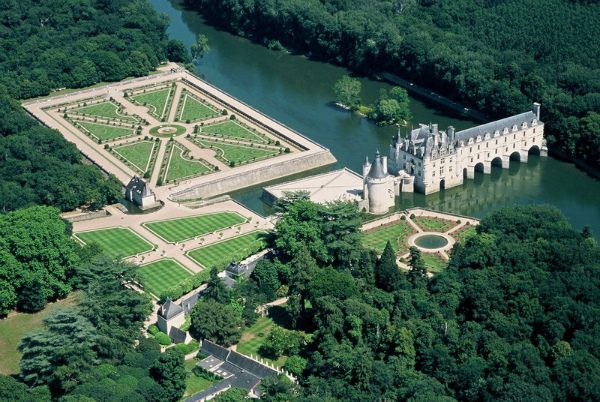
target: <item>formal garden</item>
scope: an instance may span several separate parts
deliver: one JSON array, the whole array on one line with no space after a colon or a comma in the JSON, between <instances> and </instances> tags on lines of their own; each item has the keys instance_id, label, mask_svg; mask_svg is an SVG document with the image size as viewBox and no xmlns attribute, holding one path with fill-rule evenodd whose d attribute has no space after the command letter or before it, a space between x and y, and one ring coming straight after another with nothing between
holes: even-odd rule
<instances>
[{"instance_id":1,"label":"formal garden","mask_svg":"<svg viewBox=\"0 0 600 402\"><path fill-rule=\"evenodd\" d=\"M451 233L451 235L457 242L462 243L463 243L469 238L476 235L476 227L467 224L455 231Z\"/></svg>"},{"instance_id":2,"label":"formal garden","mask_svg":"<svg viewBox=\"0 0 600 402\"><path fill-rule=\"evenodd\" d=\"M240 261L258 252L266 247L266 242L264 238L266 232L262 231L255 231L249 233L188 251L186 255L207 270L215 266L220 270L224 269L232 260Z\"/></svg>"},{"instance_id":3,"label":"formal garden","mask_svg":"<svg viewBox=\"0 0 600 402\"><path fill-rule=\"evenodd\" d=\"M179 121L190 123L217 117L222 113L207 102L195 96L184 88L180 97L176 115Z\"/></svg>"},{"instance_id":4,"label":"formal garden","mask_svg":"<svg viewBox=\"0 0 600 402\"><path fill-rule=\"evenodd\" d=\"M118 125L107 123L105 124L94 122L79 120L71 120L71 122L85 134L93 138L96 142L100 143L108 141L114 141L118 139L124 139L136 135L136 131L134 125L121 126L119 122Z\"/></svg>"},{"instance_id":5,"label":"formal garden","mask_svg":"<svg viewBox=\"0 0 600 402\"><path fill-rule=\"evenodd\" d=\"M423 231L430 232L446 232L452 228L458 225L460 220L456 221L457 220L453 221L436 217L426 216L418 216L414 217L411 217L411 220L419 226Z\"/></svg>"},{"instance_id":6,"label":"formal garden","mask_svg":"<svg viewBox=\"0 0 600 402\"><path fill-rule=\"evenodd\" d=\"M382 253L388 241L390 241L399 255L405 255L408 251L408 247L407 240L412 234L416 233L415 229L405 220L400 220L395 222L383 225L379 227L363 232L362 240L364 247L375 249L378 253Z\"/></svg>"},{"instance_id":7,"label":"formal garden","mask_svg":"<svg viewBox=\"0 0 600 402\"><path fill-rule=\"evenodd\" d=\"M123 111L123 106L112 99L110 100L102 100L96 103L84 102L84 106L77 106L65 109L68 114L87 117L91 117L133 123L140 123L142 120L138 115L130 115Z\"/></svg>"},{"instance_id":8,"label":"formal garden","mask_svg":"<svg viewBox=\"0 0 600 402\"><path fill-rule=\"evenodd\" d=\"M194 274L174 259L165 258L139 266L137 270L145 291L146 291L157 297L167 290L171 289L187 279L191 278Z\"/></svg>"},{"instance_id":9,"label":"formal garden","mask_svg":"<svg viewBox=\"0 0 600 402\"><path fill-rule=\"evenodd\" d=\"M145 138L147 139L140 140L130 143L123 144L108 148L113 154L139 174L145 177L150 177L154 167L160 145L160 142Z\"/></svg>"},{"instance_id":10,"label":"formal garden","mask_svg":"<svg viewBox=\"0 0 600 402\"><path fill-rule=\"evenodd\" d=\"M154 245L129 228L117 227L80 232L73 236L84 244L96 244L104 251L106 255L112 258L119 259L128 257L153 250Z\"/></svg>"},{"instance_id":11,"label":"formal garden","mask_svg":"<svg viewBox=\"0 0 600 402\"><path fill-rule=\"evenodd\" d=\"M165 156L162 162L158 185L171 183L211 173L217 168L203 159L193 159L189 150L182 145L173 141L169 141L165 152Z\"/></svg>"},{"instance_id":12,"label":"formal garden","mask_svg":"<svg viewBox=\"0 0 600 402\"><path fill-rule=\"evenodd\" d=\"M198 128L198 133L208 136L215 137L222 139L227 139L247 141L253 143L268 143L271 141L265 135L235 120L235 117L232 115L229 120L208 125L203 125Z\"/></svg>"},{"instance_id":13,"label":"formal garden","mask_svg":"<svg viewBox=\"0 0 600 402\"><path fill-rule=\"evenodd\" d=\"M216 153L215 158L232 167L253 162L260 160L269 158L283 153L283 149L264 146L260 147L253 144L247 145L222 142L209 140L195 136L192 141L196 144L203 148L214 150Z\"/></svg>"},{"instance_id":14,"label":"formal garden","mask_svg":"<svg viewBox=\"0 0 600 402\"><path fill-rule=\"evenodd\" d=\"M248 219L236 212L218 212L214 213L152 222L148 222L144 224L146 228L167 242L172 243L189 240L189 239L207 234L247 222Z\"/></svg>"},{"instance_id":15,"label":"formal garden","mask_svg":"<svg viewBox=\"0 0 600 402\"><path fill-rule=\"evenodd\" d=\"M170 108L172 104L175 92L175 83L171 83L170 85L144 89L139 92L136 92L132 94L127 94L127 98L137 104L148 108L148 112L159 121L165 121L168 116Z\"/></svg>"}]
</instances>

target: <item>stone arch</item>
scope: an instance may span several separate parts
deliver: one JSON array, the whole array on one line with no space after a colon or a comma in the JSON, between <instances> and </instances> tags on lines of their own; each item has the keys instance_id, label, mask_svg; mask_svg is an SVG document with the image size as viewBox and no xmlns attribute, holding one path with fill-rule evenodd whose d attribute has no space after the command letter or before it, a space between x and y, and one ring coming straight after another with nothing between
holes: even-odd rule
<instances>
[{"instance_id":1,"label":"stone arch","mask_svg":"<svg viewBox=\"0 0 600 402\"><path fill-rule=\"evenodd\" d=\"M521 156L519 152L518 151L514 151L516 152L511 153L510 158L510 160L521 161Z\"/></svg>"},{"instance_id":2,"label":"stone arch","mask_svg":"<svg viewBox=\"0 0 600 402\"><path fill-rule=\"evenodd\" d=\"M441 179L439 185L440 191L442 191L446 189L446 184L445 179Z\"/></svg>"},{"instance_id":3,"label":"stone arch","mask_svg":"<svg viewBox=\"0 0 600 402\"><path fill-rule=\"evenodd\" d=\"M503 163L502 162L502 158L498 156L498 157L493 158L491 162L491 166L493 166L502 167Z\"/></svg>"},{"instance_id":4,"label":"stone arch","mask_svg":"<svg viewBox=\"0 0 600 402\"><path fill-rule=\"evenodd\" d=\"M474 168L475 172L482 172L482 174L485 170L485 166L483 162L480 162L476 164Z\"/></svg>"},{"instance_id":5,"label":"stone arch","mask_svg":"<svg viewBox=\"0 0 600 402\"><path fill-rule=\"evenodd\" d=\"M463 178L466 179L468 178L468 169L466 166L463 170Z\"/></svg>"},{"instance_id":6,"label":"stone arch","mask_svg":"<svg viewBox=\"0 0 600 402\"><path fill-rule=\"evenodd\" d=\"M540 147L536 145L534 145L529 148L528 153L530 155L540 155Z\"/></svg>"}]
</instances>

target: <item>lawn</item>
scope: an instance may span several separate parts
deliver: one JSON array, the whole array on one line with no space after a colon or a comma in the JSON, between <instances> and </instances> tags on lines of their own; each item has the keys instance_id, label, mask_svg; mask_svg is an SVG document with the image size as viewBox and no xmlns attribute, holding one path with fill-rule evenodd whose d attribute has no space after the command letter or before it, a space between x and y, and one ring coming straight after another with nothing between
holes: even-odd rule
<instances>
[{"instance_id":1,"label":"lawn","mask_svg":"<svg viewBox=\"0 0 600 402\"><path fill-rule=\"evenodd\" d=\"M45 309L37 313L30 314L22 313L0 320L0 375L9 375L18 373L20 369L19 366L21 355L18 351L18 347L22 338L28 333L34 330L41 329L43 319L47 317L50 312L59 308L66 308L74 306L76 302L77 293L71 293L67 298L47 305Z\"/></svg>"},{"instance_id":2,"label":"lawn","mask_svg":"<svg viewBox=\"0 0 600 402\"><path fill-rule=\"evenodd\" d=\"M218 116L219 112L208 105L201 102L196 99L187 93L182 95L180 102L183 102L183 106L179 117L180 121L196 121L214 117Z\"/></svg>"},{"instance_id":3,"label":"lawn","mask_svg":"<svg viewBox=\"0 0 600 402\"><path fill-rule=\"evenodd\" d=\"M154 246L149 242L129 228L114 227L112 228L102 229L77 233L74 236L86 244L93 243L98 244L109 257L117 259L131 256L152 250Z\"/></svg>"},{"instance_id":4,"label":"lawn","mask_svg":"<svg viewBox=\"0 0 600 402\"><path fill-rule=\"evenodd\" d=\"M186 370L186 388L184 393L182 397L182 400L192 395L210 387L217 382L214 380L210 380L206 378L198 376L194 374L193 370L196 365L198 361L194 359L184 361L185 372Z\"/></svg>"},{"instance_id":5,"label":"lawn","mask_svg":"<svg viewBox=\"0 0 600 402\"><path fill-rule=\"evenodd\" d=\"M138 273L145 290L158 297L166 291L176 286L193 275L190 271L174 259L161 259L150 263L142 265L138 268Z\"/></svg>"},{"instance_id":6,"label":"lawn","mask_svg":"<svg viewBox=\"0 0 600 402\"><path fill-rule=\"evenodd\" d=\"M448 263L442 257L437 254L433 253L421 253L422 259L426 267L429 272L438 273L443 271L447 267Z\"/></svg>"},{"instance_id":7,"label":"lawn","mask_svg":"<svg viewBox=\"0 0 600 402\"><path fill-rule=\"evenodd\" d=\"M151 141L144 141L146 140L123 145L113 148L114 152L126 159L131 166L140 173L143 174L151 168L152 154L157 142Z\"/></svg>"},{"instance_id":8,"label":"lawn","mask_svg":"<svg viewBox=\"0 0 600 402\"><path fill-rule=\"evenodd\" d=\"M476 228L473 226L467 225L469 226L464 226L455 232L451 233L451 235L457 242L464 243L465 240L469 238L476 235Z\"/></svg>"},{"instance_id":9,"label":"lawn","mask_svg":"<svg viewBox=\"0 0 600 402\"><path fill-rule=\"evenodd\" d=\"M69 112L75 112L79 113L98 117L102 117L110 119L117 119L126 120L132 122L138 122L140 117L133 115L127 115L119 113L119 106L111 101L104 101L102 102L69 110Z\"/></svg>"},{"instance_id":10,"label":"lawn","mask_svg":"<svg viewBox=\"0 0 600 402\"><path fill-rule=\"evenodd\" d=\"M137 103L146 106L151 114L160 120L168 114L167 106L170 94L173 89L169 85L169 87L133 95L130 98Z\"/></svg>"},{"instance_id":11,"label":"lawn","mask_svg":"<svg viewBox=\"0 0 600 402\"><path fill-rule=\"evenodd\" d=\"M215 266L220 270L224 269L233 259L240 261L261 250L266 246L265 242L262 238L265 232L261 231L257 231L215 243L210 245L197 248L188 252L187 255L193 260L204 267L209 269Z\"/></svg>"},{"instance_id":12,"label":"lawn","mask_svg":"<svg viewBox=\"0 0 600 402\"><path fill-rule=\"evenodd\" d=\"M256 133L234 121L229 120L227 121L201 127L201 134L205 134L209 135L242 140L247 140L251 142L259 142L264 143L268 142L267 138Z\"/></svg>"},{"instance_id":13,"label":"lawn","mask_svg":"<svg viewBox=\"0 0 600 402\"><path fill-rule=\"evenodd\" d=\"M250 327L245 329L245 330L242 334L241 339L236 348L237 352L245 355L260 356L265 360L270 362L278 367L282 367L287 357L283 356L276 360L272 360L261 355L260 355L259 350L276 324L275 324L271 318L267 317L261 317Z\"/></svg>"},{"instance_id":14,"label":"lawn","mask_svg":"<svg viewBox=\"0 0 600 402\"><path fill-rule=\"evenodd\" d=\"M194 142L200 145L201 147L216 150L216 157L222 160L226 163L232 162L236 165L242 164L256 160L271 157L279 154L279 149L269 148L267 149L234 144L225 143L216 141L212 141L201 138L195 138Z\"/></svg>"},{"instance_id":15,"label":"lawn","mask_svg":"<svg viewBox=\"0 0 600 402\"><path fill-rule=\"evenodd\" d=\"M219 212L210 214L167 220L146 223L144 226L161 238L168 242L173 243L190 239L197 236L213 232L217 230L227 228L245 222L246 218L235 212Z\"/></svg>"},{"instance_id":16,"label":"lawn","mask_svg":"<svg viewBox=\"0 0 600 402\"><path fill-rule=\"evenodd\" d=\"M105 141L109 141L118 138L126 137L134 135L134 130L130 127L125 127L115 126L100 124L84 121L76 121L75 125L82 128L90 134L97 139Z\"/></svg>"},{"instance_id":17,"label":"lawn","mask_svg":"<svg viewBox=\"0 0 600 402\"><path fill-rule=\"evenodd\" d=\"M456 222L444 219L431 217L416 217L411 220L415 223L425 231L430 232L445 232L458 224Z\"/></svg>"},{"instance_id":18,"label":"lawn","mask_svg":"<svg viewBox=\"0 0 600 402\"><path fill-rule=\"evenodd\" d=\"M165 177L165 181L168 182L196 176L209 172L212 170L202 159L194 160L189 159L184 156L185 150L181 147L177 145L173 145L170 152L168 165L166 169Z\"/></svg>"},{"instance_id":19,"label":"lawn","mask_svg":"<svg viewBox=\"0 0 600 402\"><path fill-rule=\"evenodd\" d=\"M363 233L362 240L363 244L365 247L374 249L380 253L384 250L387 241L390 241L393 247L395 248L399 255L405 254L408 250L408 246L406 242L409 236L413 234L415 230L404 220L399 220L399 221L376 228Z\"/></svg>"}]
</instances>

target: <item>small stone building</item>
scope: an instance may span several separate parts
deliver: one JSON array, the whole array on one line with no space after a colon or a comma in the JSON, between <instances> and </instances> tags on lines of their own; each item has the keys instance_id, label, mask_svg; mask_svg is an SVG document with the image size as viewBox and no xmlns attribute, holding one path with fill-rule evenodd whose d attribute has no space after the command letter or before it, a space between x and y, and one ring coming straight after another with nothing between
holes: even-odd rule
<instances>
[{"instance_id":1,"label":"small stone building","mask_svg":"<svg viewBox=\"0 0 600 402\"><path fill-rule=\"evenodd\" d=\"M190 335L187 332L180 329L183 325L188 314L197 299L195 299L193 304L187 303L190 308L186 308L170 300L168 300L159 308L157 316L157 326L159 330L168 335L174 343L188 343L191 339ZM186 306L186 301L184 301L184 306Z\"/></svg>"},{"instance_id":2,"label":"small stone building","mask_svg":"<svg viewBox=\"0 0 600 402\"><path fill-rule=\"evenodd\" d=\"M363 166L363 190L362 199L359 203L360 209L373 214L384 214L388 212L390 208L395 207L395 202L397 183L398 179L389 174L387 164L387 157L380 155L378 151L372 164L368 162L368 157Z\"/></svg>"},{"instance_id":3,"label":"small stone building","mask_svg":"<svg viewBox=\"0 0 600 402\"><path fill-rule=\"evenodd\" d=\"M128 201L132 202L136 205L142 209L147 209L155 207L158 205L154 193L150 189L148 184L142 179L138 176L134 176L128 184L127 184L125 192L125 196Z\"/></svg>"}]
</instances>

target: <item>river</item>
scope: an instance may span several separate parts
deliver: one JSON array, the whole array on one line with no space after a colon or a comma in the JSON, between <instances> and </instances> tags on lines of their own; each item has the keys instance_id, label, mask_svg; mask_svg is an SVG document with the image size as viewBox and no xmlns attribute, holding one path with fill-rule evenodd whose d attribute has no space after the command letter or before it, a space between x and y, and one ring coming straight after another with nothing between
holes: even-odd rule
<instances>
[{"instance_id":1,"label":"river","mask_svg":"<svg viewBox=\"0 0 600 402\"><path fill-rule=\"evenodd\" d=\"M378 127L361 117L335 108L332 104L334 82L349 71L342 68L310 60L305 57L271 50L208 25L197 12L184 10L178 3L165 0L150 0L158 12L166 14L170 17L169 35L190 46L199 32L208 37L211 50L198 64L196 73L212 84L329 148L338 160L337 164L324 170L347 166L358 173L367 153L371 158L377 149L387 154L390 141L395 129L391 127ZM477 174L475 180L468 180L464 185L425 197L420 194L403 194L398 200L398 209L420 206L478 217L503 206L519 204L542 203L554 205L560 209L577 230L588 224L597 238L600 238L600 182L569 164L554 159L530 156L528 164L511 163L510 169L493 168L491 175ZM414 125L421 123L438 123L442 129L451 124L458 130L478 124L459 114L425 100L410 98ZM232 197L260 214L268 214L271 210L260 200L262 185L232 193ZM361 78L364 103L374 102L380 90L390 88L389 84Z\"/></svg>"}]
</instances>

